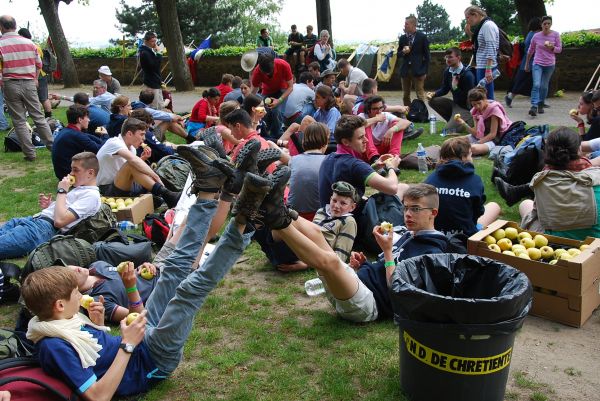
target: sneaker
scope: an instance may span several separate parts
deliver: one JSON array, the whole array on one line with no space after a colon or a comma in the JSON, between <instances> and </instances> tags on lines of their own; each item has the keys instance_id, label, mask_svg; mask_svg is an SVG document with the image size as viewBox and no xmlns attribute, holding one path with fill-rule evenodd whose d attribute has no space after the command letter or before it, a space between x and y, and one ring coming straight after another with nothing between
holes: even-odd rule
<instances>
[{"instance_id":1,"label":"sneaker","mask_svg":"<svg viewBox=\"0 0 600 401\"><path fill-rule=\"evenodd\" d=\"M536 106L532 106L529 111L529 115L534 117L538 114L537 113L538 108Z\"/></svg>"},{"instance_id":2,"label":"sneaker","mask_svg":"<svg viewBox=\"0 0 600 401\"><path fill-rule=\"evenodd\" d=\"M220 158L227 159L227 154L223 146L223 142L221 137L217 131L214 126L204 130L200 133L199 139L203 141L205 145L211 148L217 152Z\"/></svg>"},{"instance_id":3,"label":"sneaker","mask_svg":"<svg viewBox=\"0 0 600 401\"><path fill-rule=\"evenodd\" d=\"M419 128L417 129L413 129L410 131L409 132L405 131L403 138L403 142L405 140L409 140L414 139L420 136L424 131L424 129L423 128Z\"/></svg>"},{"instance_id":4,"label":"sneaker","mask_svg":"<svg viewBox=\"0 0 600 401\"><path fill-rule=\"evenodd\" d=\"M512 103L513 99L507 94L505 97L505 103L507 107L512 108Z\"/></svg>"},{"instance_id":5,"label":"sneaker","mask_svg":"<svg viewBox=\"0 0 600 401\"><path fill-rule=\"evenodd\" d=\"M257 167L259 174L263 174L268 167L273 163L281 159L282 154L281 150L274 148L269 148L258 151Z\"/></svg>"},{"instance_id":6,"label":"sneaker","mask_svg":"<svg viewBox=\"0 0 600 401\"><path fill-rule=\"evenodd\" d=\"M550 108L550 105L549 105L545 103L542 104L543 108Z\"/></svg>"},{"instance_id":7,"label":"sneaker","mask_svg":"<svg viewBox=\"0 0 600 401\"><path fill-rule=\"evenodd\" d=\"M188 146L180 146L176 149L178 154L190 163L195 178L192 187L191 193L195 194L201 191L213 193L219 192L225 181L228 177L217 168L213 166L213 161L218 160L218 154L211 148L207 146L202 146L195 148Z\"/></svg>"},{"instance_id":8,"label":"sneaker","mask_svg":"<svg viewBox=\"0 0 600 401\"><path fill-rule=\"evenodd\" d=\"M259 213L259 208L272 186L272 182L267 178L261 177L252 173L247 173L244 178L243 185L236 202L231 212L238 224L246 224L260 218Z\"/></svg>"},{"instance_id":9,"label":"sneaker","mask_svg":"<svg viewBox=\"0 0 600 401\"><path fill-rule=\"evenodd\" d=\"M223 186L224 191L231 194L238 194L242 187L245 175L248 173L256 174L258 172L257 167L257 158L261 145L260 141L253 139L246 143L237 156L235 166L225 159L219 158L213 162L213 166L217 168L228 177Z\"/></svg>"},{"instance_id":10,"label":"sneaker","mask_svg":"<svg viewBox=\"0 0 600 401\"><path fill-rule=\"evenodd\" d=\"M539 104L537 108L538 115L539 114L543 114L545 113L544 109L543 104Z\"/></svg>"},{"instance_id":11,"label":"sneaker","mask_svg":"<svg viewBox=\"0 0 600 401\"><path fill-rule=\"evenodd\" d=\"M272 229L282 229L288 226L292 221L298 219L298 213L284 205L283 197L285 189L291 175L291 169L287 166L281 165L269 177L273 185L273 187L262 203L260 209L265 225Z\"/></svg>"}]
</instances>

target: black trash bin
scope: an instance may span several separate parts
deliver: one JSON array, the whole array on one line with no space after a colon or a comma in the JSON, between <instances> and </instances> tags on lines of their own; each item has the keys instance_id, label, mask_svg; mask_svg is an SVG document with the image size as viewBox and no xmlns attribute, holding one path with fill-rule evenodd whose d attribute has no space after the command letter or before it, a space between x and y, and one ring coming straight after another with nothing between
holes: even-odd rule
<instances>
[{"instance_id":1,"label":"black trash bin","mask_svg":"<svg viewBox=\"0 0 600 401\"><path fill-rule=\"evenodd\" d=\"M520 328L531 306L532 298L531 284L525 274L507 265L491 259L469 255L449 254L434 254L408 259L398 264L392 278L390 294L396 322L400 329L400 379L401 387L411 401L503 401L516 330Z\"/></svg>"}]
</instances>

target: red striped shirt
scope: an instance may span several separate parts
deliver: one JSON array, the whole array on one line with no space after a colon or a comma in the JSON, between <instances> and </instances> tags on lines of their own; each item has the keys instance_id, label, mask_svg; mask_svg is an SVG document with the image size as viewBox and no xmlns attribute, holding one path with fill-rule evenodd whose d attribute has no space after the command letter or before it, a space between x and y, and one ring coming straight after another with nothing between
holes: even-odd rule
<instances>
[{"instance_id":1,"label":"red striped shirt","mask_svg":"<svg viewBox=\"0 0 600 401\"><path fill-rule=\"evenodd\" d=\"M0 59L2 67L0 74L0 79L37 79L37 70L41 70L42 66L42 61L37 51L37 47L32 41L21 36L14 32L6 32L0 39Z\"/></svg>"}]
</instances>

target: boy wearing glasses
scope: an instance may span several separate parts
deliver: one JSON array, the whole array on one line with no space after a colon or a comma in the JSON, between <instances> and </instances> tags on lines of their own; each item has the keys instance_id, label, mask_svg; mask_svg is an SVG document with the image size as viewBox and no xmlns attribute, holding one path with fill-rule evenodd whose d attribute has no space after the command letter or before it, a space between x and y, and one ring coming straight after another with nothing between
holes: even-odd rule
<instances>
[{"instance_id":1,"label":"boy wearing glasses","mask_svg":"<svg viewBox=\"0 0 600 401\"><path fill-rule=\"evenodd\" d=\"M383 260L369 264L363 254L352 253L350 266L342 262L338 256L326 242L320 230L316 230L314 225L301 218L294 221L295 213L286 209L282 200L269 199L264 202L262 208L272 211L265 218L264 223L275 231L277 236L283 240L302 261L316 269L325 286L328 298L340 316L345 319L356 322L366 322L391 317L393 313L388 293L388 282L396 266L396 261L426 254L447 252L449 243L445 235L434 228L434 221L438 211L439 201L437 190L433 186L426 184L417 184L409 187L404 193L405 217L406 230L399 240L394 243L392 233L384 233L380 226L374 227L373 234L383 251Z\"/></svg>"}]
</instances>

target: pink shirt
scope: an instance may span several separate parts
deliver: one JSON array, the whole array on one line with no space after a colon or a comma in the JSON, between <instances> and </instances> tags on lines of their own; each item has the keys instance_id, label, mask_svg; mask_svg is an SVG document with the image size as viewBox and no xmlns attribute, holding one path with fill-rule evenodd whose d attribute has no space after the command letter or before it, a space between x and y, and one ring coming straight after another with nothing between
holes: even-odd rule
<instances>
[{"instance_id":1,"label":"pink shirt","mask_svg":"<svg viewBox=\"0 0 600 401\"><path fill-rule=\"evenodd\" d=\"M0 58L2 67L0 73L0 79L37 79L37 70L41 70L42 66L42 61L38 53L36 45L32 41L21 36L14 32L5 32L0 39Z\"/></svg>"},{"instance_id":2,"label":"pink shirt","mask_svg":"<svg viewBox=\"0 0 600 401\"><path fill-rule=\"evenodd\" d=\"M533 63L542 66L553 66L556 62L555 54L562 52L562 45L559 32L554 31L550 31L548 35L545 35L542 30L533 35L529 49L527 54L534 54ZM546 41L555 46L552 50L545 46Z\"/></svg>"}]
</instances>

